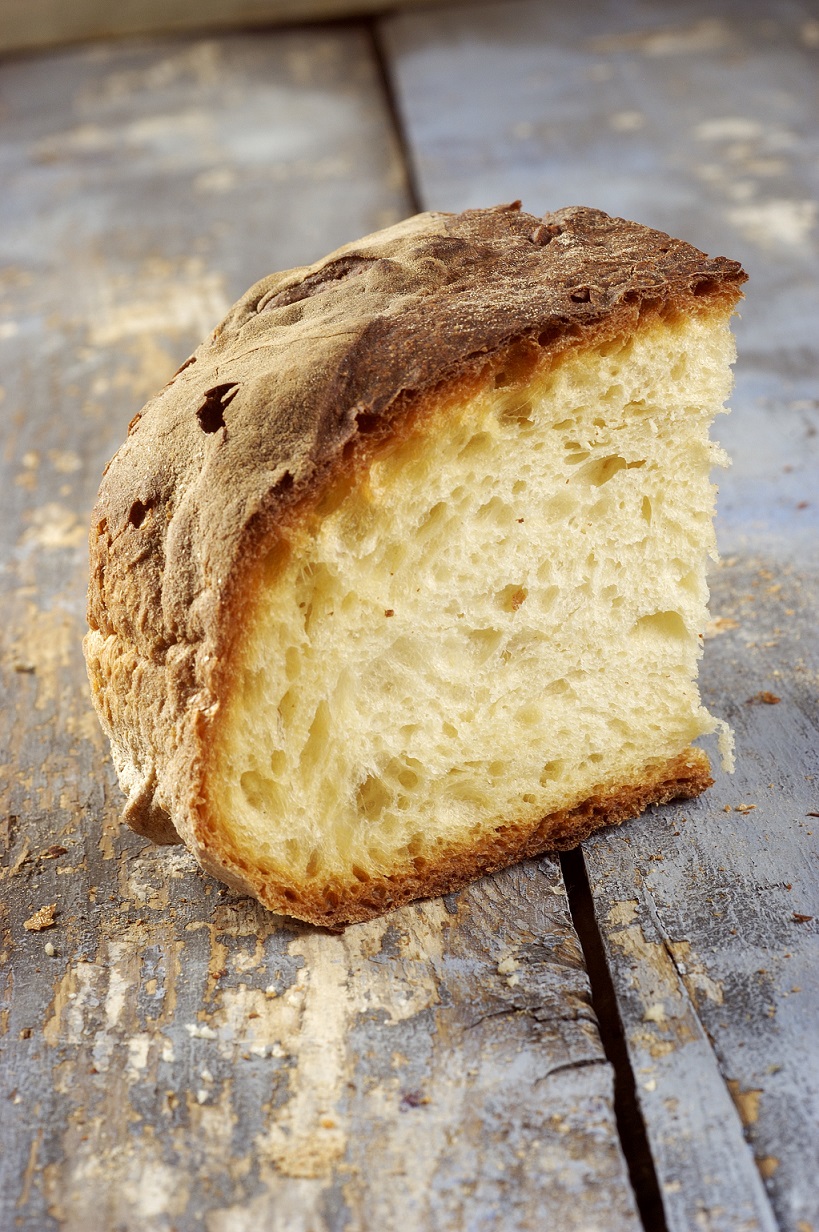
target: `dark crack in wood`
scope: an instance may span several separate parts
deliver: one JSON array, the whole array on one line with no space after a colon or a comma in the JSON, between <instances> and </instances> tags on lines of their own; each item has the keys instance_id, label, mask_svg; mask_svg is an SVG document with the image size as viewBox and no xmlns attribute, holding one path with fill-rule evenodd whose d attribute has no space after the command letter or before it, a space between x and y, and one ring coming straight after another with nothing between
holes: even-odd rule
<instances>
[{"instance_id":1,"label":"dark crack in wood","mask_svg":"<svg viewBox=\"0 0 819 1232\"><path fill-rule=\"evenodd\" d=\"M581 847L560 856L571 916L582 947L591 988L592 1000L606 1057L614 1071L614 1111L622 1150L625 1157L641 1220L647 1232L668 1232L662 1196L642 1114L639 1106L634 1075L629 1057L612 981L594 911L594 906Z\"/></svg>"}]
</instances>

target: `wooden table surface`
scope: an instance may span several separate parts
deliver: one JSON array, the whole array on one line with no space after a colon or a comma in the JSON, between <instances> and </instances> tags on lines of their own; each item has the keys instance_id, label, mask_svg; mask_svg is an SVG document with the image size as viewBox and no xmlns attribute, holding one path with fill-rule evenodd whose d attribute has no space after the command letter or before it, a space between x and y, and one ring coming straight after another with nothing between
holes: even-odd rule
<instances>
[{"instance_id":1,"label":"wooden table surface","mask_svg":"<svg viewBox=\"0 0 819 1232\"><path fill-rule=\"evenodd\" d=\"M329 1232L573 1230L588 1232L819 1232L819 313L818 6L809 2L616 0L585 5L512 0L323 25L83 44L8 57L0 66L0 641L3 703L0 713L0 1231ZM712 617L701 677L706 704L735 727L739 767L697 801L661 807L563 858L532 861L462 891L332 935L273 916L203 875L183 849L156 849L119 827L119 789L89 700L82 660L87 522L102 467L124 437L127 423L246 287L265 272L301 263L422 207L452 209L520 198L532 213L581 202L660 227L745 264L752 278L736 329L740 355L731 414L717 429L735 464L720 480L720 564L712 573ZM25 927L43 907L49 928Z\"/></svg>"}]
</instances>

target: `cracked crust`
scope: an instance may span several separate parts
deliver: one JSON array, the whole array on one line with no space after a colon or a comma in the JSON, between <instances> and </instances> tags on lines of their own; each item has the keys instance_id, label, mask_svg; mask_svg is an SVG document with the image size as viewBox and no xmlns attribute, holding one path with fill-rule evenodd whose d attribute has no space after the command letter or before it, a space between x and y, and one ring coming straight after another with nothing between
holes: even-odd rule
<instances>
[{"instance_id":1,"label":"cracked crust","mask_svg":"<svg viewBox=\"0 0 819 1232\"><path fill-rule=\"evenodd\" d=\"M271 275L246 293L215 331L129 426L129 438L106 469L92 521L90 540L89 632L85 646L94 699L128 800L123 817L136 830L161 843L182 838L211 872L265 898L211 831L202 773L232 645L246 618L254 566L285 522L305 516L338 474L351 471L373 440L397 434L409 414L443 387L467 389L489 369L522 361L532 352L557 358L567 350L630 331L653 313L729 313L746 276L736 262L711 258L663 233L577 206L539 219L521 212L517 204L455 215L423 214L339 250L313 266ZM685 754L687 769L667 768L659 778L547 818L534 837L515 836L513 827L486 852L455 856L378 907L460 886L471 877L548 847L573 845L592 829L633 815L651 801L694 794L708 784L702 753Z\"/></svg>"}]
</instances>

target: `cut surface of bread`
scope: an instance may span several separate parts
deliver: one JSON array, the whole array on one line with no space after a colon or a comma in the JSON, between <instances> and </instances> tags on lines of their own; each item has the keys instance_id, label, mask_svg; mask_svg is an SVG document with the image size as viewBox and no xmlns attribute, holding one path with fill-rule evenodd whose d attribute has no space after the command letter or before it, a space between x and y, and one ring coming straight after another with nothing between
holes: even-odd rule
<instances>
[{"instance_id":1,"label":"cut surface of bread","mask_svg":"<svg viewBox=\"0 0 819 1232\"><path fill-rule=\"evenodd\" d=\"M652 802L699 793L710 781L708 757L691 742L720 726L700 703L696 680L707 603L706 560L714 555L712 467L725 459L707 434L730 389L733 343L728 324L744 276L734 262L711 261L681 242L589 210L564 211L540 221L509 207L457 216L422 215L270 286L260 283L180 375L196 386L180 397L176 380L147 410L157 431L119 454L104 482L92 532L91 629L85 647L94 694L129 801L126 819L160 841L182 836L206 868L275 909L326 925L365 919L419 895L446 891L522 856L574 845L594 829L635 815ZM202 482L208 468L232 514L202 533ZM161 430L195 442L197 467L155 452ZM434 330L459 325L448 299L459 296L465 337L455 361ZM284 438L274 462L246 448L266 428ZM274 299L277 319L263 331L246 330L249 296L256 321ZM488 285L497 255L507 258L507 287ZM243 435L245 448L220 466L213 457ZM346 323L356 345L321 345ZM288 323L319 355L287 344ZM527 248L552 257L533 277ZM180 590L189 598L182 629L174 629ZM316 456L321 427L337 436ZM423 307L429 323L407 321ZM301 387L302 406L285 394Z\"/></svg>"}]
</instances>

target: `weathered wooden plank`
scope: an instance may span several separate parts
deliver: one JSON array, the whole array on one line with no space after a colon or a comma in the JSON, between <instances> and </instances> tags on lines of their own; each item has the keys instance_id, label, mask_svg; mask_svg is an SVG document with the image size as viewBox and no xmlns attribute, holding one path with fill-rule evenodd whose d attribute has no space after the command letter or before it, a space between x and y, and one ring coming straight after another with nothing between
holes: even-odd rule
<instances>
[{"instance_id":1,"label":"weathered wooden plank","mask_svg":"<svg viewBox=\"0 0 819 1232\"><path fill-rule=\"evenodd\" d=\"M651 223L743 261L752 276L737 332L740 356L732 417L718 425L735 465L720 481L719 537L729 561L713 578L714 640L708 642L702 677L706 703L738 728L739 770L693 806L668 809L586 845L586 857L670 1228L771 1227L762 1176L780 1226L798 1232L819 1228L819 1047L817 1040L816 840L808 812L817 811L816 601L819 530L819 409L815 386L819 329L815 64L819 34L813 5L701 4L679 0L664 5L595 5L594 21L582 6L519 3L392 20L384 32L424 204L452 209L521 197L535 211L580 201ZM783 698L777 705L758 700L765 692Z\"/></svg>"},{"instance_id":2,"label":"weathered wooden plank","mask_svg":"<svg viewBox=\"0 0 819 1232\"><path fill-rule=\"evenodd\" d=\"M385 9L384 0L196 0L120 0L114 5L108 0L71 0L70 5L61 0L4 0L0 6L0 52L36 49L51 44L90 39L187 31L222 30L238 27L262 26L308 20L350 18ZM389 8L422 6L435 0L392 0Z\"/></svg>"},{"instance_id":3,"label":"weathered wooden plank","mask_svg":"<svg viewBox=\"0 0 819 1232\"><path fill-rule=\"evenodd\" d=\"M4 103L1 346L4 391L0 520L5 562L0 573L2 828L2 980L0 984L0 1226L42 1232L96 1228L223 1232L407 1228L540 1229L545 1225L630 1232L639 1227L614 1124L611 1087L556 863L531 863L451 899L422 904L335 937L279 920L202 876L185 852L155 849L118 828L119 797L101 733L91 711L80 650L84 619L86 525L100 471L134 412L218 318L224 306L263 271L305 260L392 219L405 208L401 174L364 35L347 30L93 48L4 66L1 81ZM40 932L24 924L53 903L55 922Z\"/></svg>"},{"instance_id":4,"label":"weathered wooden plank","mask_svg":"<svg viewBox=\"0 0 819 1232\"><path fill-rule=\"evenodd\" d=\"M567 1227L638 1228L623 1174L611 1110L611 1077L601 1049L556 863L529 864L446 902L436 899L334 937L282 921L220 891L210 896L185 855L167 855L150 848L117 859L119 903L86 908L94 941L81 962L70 935L79 922L54 889L61 908L55 987L48 978L26 1006L16 997L9 1026L12 1040L28 1028L32 1037L10 1046L10 1121L37 1149L35 1181L9 1176L6 1191L34 1226L76 1229L99 1226L213 1229L439 1227L537 1229L547 1217ZM42 938L32 938L28 959L41 966Z\"/></svg>"},{"instance_id":5,"label":"weathered wooden plank","mask_svg":"<svg viewBox=\"0 0 819 1232\"><path fill-rule=\"evenodd\" d=\"M755 568L734 559L713 578L713 604L725 622L737 622L707 647L704 671L710 703L725 712L736 731L739 765L733 779L721 774L709 794L692 804L661 809L643 823L585 845L587 862L629 1038L639 1094L649 1125L656 1126L653 1148L669 1153L668 1176L686 1188L692 1157L679 1151L679 1130L705 1113L721 1118L706 1137L715 1167L725 1160L720 1144L744 1129L781 1227L801 1232L819 1226L819 1052L814 1025L819 1015L819 815L817 780L819 658L815 615L819 598L819 573L760 559ZM732 1118L711 1081L704 1092L708 1065L721 1071L737 1111ZM711 1208L711 1227L732 1227L730 1212L717 1213ZM701 1026L693 1035L688 1029L695 1012ZM672 1193L669 1210L680 1205ZM703 1028L712 1047L704 1049Z\"/></svg>"}]
</instances>

